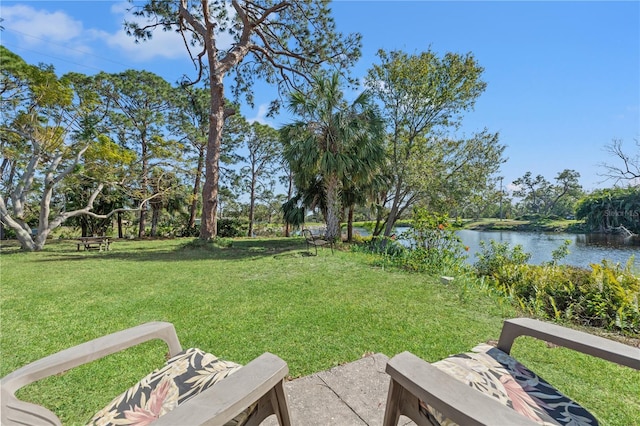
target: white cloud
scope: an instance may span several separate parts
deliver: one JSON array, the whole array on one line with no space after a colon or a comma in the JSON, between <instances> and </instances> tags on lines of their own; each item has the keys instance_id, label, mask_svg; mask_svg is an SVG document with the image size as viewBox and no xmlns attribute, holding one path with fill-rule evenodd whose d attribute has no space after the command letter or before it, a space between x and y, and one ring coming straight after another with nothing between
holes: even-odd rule
<instances>
[{"instance_id":1,"label":"white cloud","mask_svg":"<svg viewBox=\"0 0 640 426\"><path fill-rule=\"evenodd\" d=\"M266 118L269 108L269 104L260 104L258 108L258 110L255 117L251 118L247 118L248 123L252 123L257 122L261 124L267 124L272 125L272 123L266 120Z\"/></svg>"},{"instance_id":2,"label":"white cloud","mask_svg":"<svg viewBox=\"0 0 640 426\"><path fill-rule=\"evenodd\" d=\"M42 39L57 42L68 42L80 36L83 32L83 26L82 22L76 20L61 11L51 12L43 10L37 10L29 6L21 5L2 7L3 25L9 30L17 32L19 37L23 43L33 45L41 44Z\"/></svg>"},{"instance_id":3,"label":"white cloud","mask_svg":"<svg viewBox=\"0 0 640 426\"><path fill-rule=\"evenodd\" d=\"M136 43L134 37L127 35L125 30L119 30L114 34L110 34L105 40L108 46L118 50L129 58L140 62L158 58L174 59L183 57L187 58L187 52L181 37L178 33L171 31L168 32L158 29L153 32L153 37L149 40Z\"/></svg>"},{"instance_id":4,"label":"white cloud","mask_svg":"<svg viewBox=\"0 0 640 426\"><path fill-rule=\"evenodd\" d=\"M111 12L116 15L125 15L132 6L132 4L128 2L124 1L116 3L114 3L111 7Z\"/></svg>"},{"instance_id":5,"label":"white cloud","mask_svg":"<svg viewBox=\"0 0 640 426\"><path fill-rule=\"evenodd\" d=\"M62 11L48 11L24 5L2 7L3 25L8 33L12 33L21 48L45 50L49 53L75 58L79 58L94 51L90 43L104 36L103 32L96 30L86 30L81 21L75 19Z\"/></svg>"},{"instance_id":6,"label":"white cloud","mask_svg":"<svg viewBox=\"0 0 640 426\"><path fill-rule=\"evenodd\" d=\"M506 185L506 190L511 193L515 191L518 191L522 188L518 185L514 185L513 183L510 183Z\"/></svg>"},{"instance_id":7,"label":"white cloud","mask_svg":"<svg viewBox=\"0 0 640 426\"><path fill-rule=\"evenodd\" d=\"M62 9L60 5L54 6L57 10L38 9L28 5L18 4L14 6L2 6L3 25L8 33L15 37L20 47L54 54L60 57L73 58L74 62L83 59L82 64L89 63L87 55L91 55L97 58L111 58L113 61L142 64L147 63L155 59L174 59L183 60L187 68L191 61L181 35L173 31L163 31L160 27L153 31L153 37L147 41L136 43L134 37L128 36L122 25L118 23L118 29L114 30L94 26L87 29L84 23ZM101 18L111 29L114 22L136 21L142 25L146 24L145 18L135 16L129 11L131 4L127 2L118 2L111 5L109 12ZM230 48L234 42L228 34L218 36L218 48L222 50ZM200 46L191 47L191 53L195 56L201 51Z\"/></svg>"},{"instance_id":8,"label":"white cloud","mask_svg":"<svg viewBox=\"0 0 640 426\"><path fill-rule=\"evenodd\" d=\"M190 60L184 41L181 35L174 30L169 31L165 31L160 27L153 30L151 39L137 43L133 37L127 35L125 30L122 29L111 35L106 40L107 44L113 48L117 48L133 60L140 61L145 61L157 58L176 59L182 58ZM121 15L123 21L136 22L142 27L153 23L145 18L135 16L127 10L132 6L128 3L117 3L112 6L111 11L116 15ZM220 34L217 40L218 49L223 50L231 47L233 40L228 34ZM194 57L202 50L200 46L190 47L191 52ZM191 37L188 33L186 37Z\"/></svg>"}]
</instances>

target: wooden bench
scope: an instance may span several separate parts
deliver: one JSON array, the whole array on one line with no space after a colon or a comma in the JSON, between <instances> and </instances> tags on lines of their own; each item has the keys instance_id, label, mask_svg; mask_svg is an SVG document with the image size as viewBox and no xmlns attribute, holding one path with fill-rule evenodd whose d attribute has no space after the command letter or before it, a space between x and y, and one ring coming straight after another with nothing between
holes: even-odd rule
<instances>
[{"instance_id":1,"label":"wooden bench","mask_svg":"<svg viewBox=\"0 0 640 426\"><path fill-rule=\"evenodd\" d=\"M325 245L329 245L333 255L333 242L324 238L323 236L319 235L314 235L311 230L304 228L302 232L306 242L307 250L311 253L310 247L314 247L315 251L315 255L317 256L317 247L324 247Z\"/></svg>"},{"instance_id":2,"label":"wooden bench","mask_svg":"<svg viewBox=\"0 0 640 426\"><path fill-rule=\"evenodd\" d=\"M86 250L98 249L100 251L104 250L108 251L110 247L110 241L111 243L110 237L80 237L76 243L78 252L82 246Z\"/></svg>"}]
</instances>

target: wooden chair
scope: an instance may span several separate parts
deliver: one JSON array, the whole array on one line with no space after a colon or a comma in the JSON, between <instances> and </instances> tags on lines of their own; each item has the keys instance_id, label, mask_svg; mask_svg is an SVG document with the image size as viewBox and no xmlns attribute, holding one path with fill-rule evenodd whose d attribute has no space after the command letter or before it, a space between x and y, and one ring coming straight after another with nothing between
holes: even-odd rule
<instances>
[{"instance_id":1,"label":"wooden chair","mask_svg":"<svg viewBox=\"0 0 640 426\"><path fill-rule=\"evenodd\" d=\"M315 251L315 255L317 256L317 247L323 247L329 245L331 249L333 255L333 241L327 240L322 236L318 235L314 235L309 229L303 228L302 232L306 242L307 250L311 253L310 247L313 247Z\"/></svg>"},{"instance_id":2,"label":"wooden chair","mask_svg":"<svg viewBox=\"0 0 640 426\"><path fill-rule=\"evenodd\" d=\"M117 424L126 424L122 410L127 410L137 415L148 413L151 408L136 406L139 401L157 400L167 394L162 403L163 411L153 425L223 425L228 424L257 425L274 413L280 425L290 426L290 415L282 383L288 372L286 362L267 352L244 366L222 360L196 349L182 350L173 325L165 322L152 322L102 337L62 351L29 364L0 379L0 418L2 426L25 425L61 425L59 418L52 412L42 406L18 400L14 395L17 390L29 384L152 339L162 339L167 343L171 359L162 367L140 381L94 416L90 423L110 424L115 417ZM170 387L173 392L167 392Z\"/></svg>"},{"instance_id":3,"label":"wooden chair","mask_svg":"<svg viewBox=\"0 0 640 426\"><path fill-rule=\"evenodd\" d=\"M386 369L391 378L383 426L396 426L400 415L405 415L419 425L457 424L462 425L506 425L561 424L597 424L597 420L585 409L558 391L514 359L508 355L517 336L529 336L639 370L640 366L640 349L600 337L556 325L527 318L506 320L496 348L482 344L469 353L456 355L431 364L408 352L398 354L388 362Z\"/></svg>"}]
</instances>

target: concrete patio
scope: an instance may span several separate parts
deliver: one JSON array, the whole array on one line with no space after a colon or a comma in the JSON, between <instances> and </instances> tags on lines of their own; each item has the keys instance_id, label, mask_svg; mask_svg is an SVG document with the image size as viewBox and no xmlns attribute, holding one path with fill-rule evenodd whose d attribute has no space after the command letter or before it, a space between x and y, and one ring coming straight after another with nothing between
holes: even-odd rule
<instances>
[{"instance_id":1,"label":"concrete patio","mask_svg":"<svg viewBox=\"0 0 640 426\"><path fill-rule=\"evenodd\" d=\"M290 381L285 383L285 389L290 407L292 423L308 426L377 426L382 425L389 383L389 378L385 371L386 362L390 359L385 355L379 353L366 356L358 360L324 371ZM277 426L277 420L273 416L263 423L267 426ZM414 425L409 419L402 417L398 425Z\"/></svg>"}]
</instances>

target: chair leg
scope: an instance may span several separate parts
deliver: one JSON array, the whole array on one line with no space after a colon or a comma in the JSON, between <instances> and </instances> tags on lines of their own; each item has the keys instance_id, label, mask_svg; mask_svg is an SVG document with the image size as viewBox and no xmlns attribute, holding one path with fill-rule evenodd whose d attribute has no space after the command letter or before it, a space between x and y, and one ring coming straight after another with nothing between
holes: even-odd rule
<instances>
[{"instance_id":1,"label":"chair leg","mask_svg":"<svg viewBox=\"0 0 640 426\"><path fill-rule=\"evenodd\" d=\"M281 382L275 386L267 393L261 397L257 404L256 410L251 414L244 425L245 426L260 426L264 420L272 415L276 416L279 426L291 426L290 414L286 397L284 390L283 382Z\"/></svg>"},{"instance_id":2,"label":"chair leg","mask_svg":"<svg viewBox=\"0 0 640 426\"><path fill-rule=\"evenodd\" d=\"M280 426L291 426L290 414L289 411L286 394L285 395L283 383L282 381L280 384L276 385L272 391L273 395L274 410L277 417Z\"/></svg>"},{"instance_id":3,"label":"chair leg","mask_svg":"<svg viewBox=\"0 0 640 426\"><path fill-rule=\"evenodd\" d=\"M402 391L402 387L400 386L392 379L390 382L384 418L383 422L383 426L397 426L399 420L400 414L399 406L400 406Z\"/></svg>"}]
</instances>

